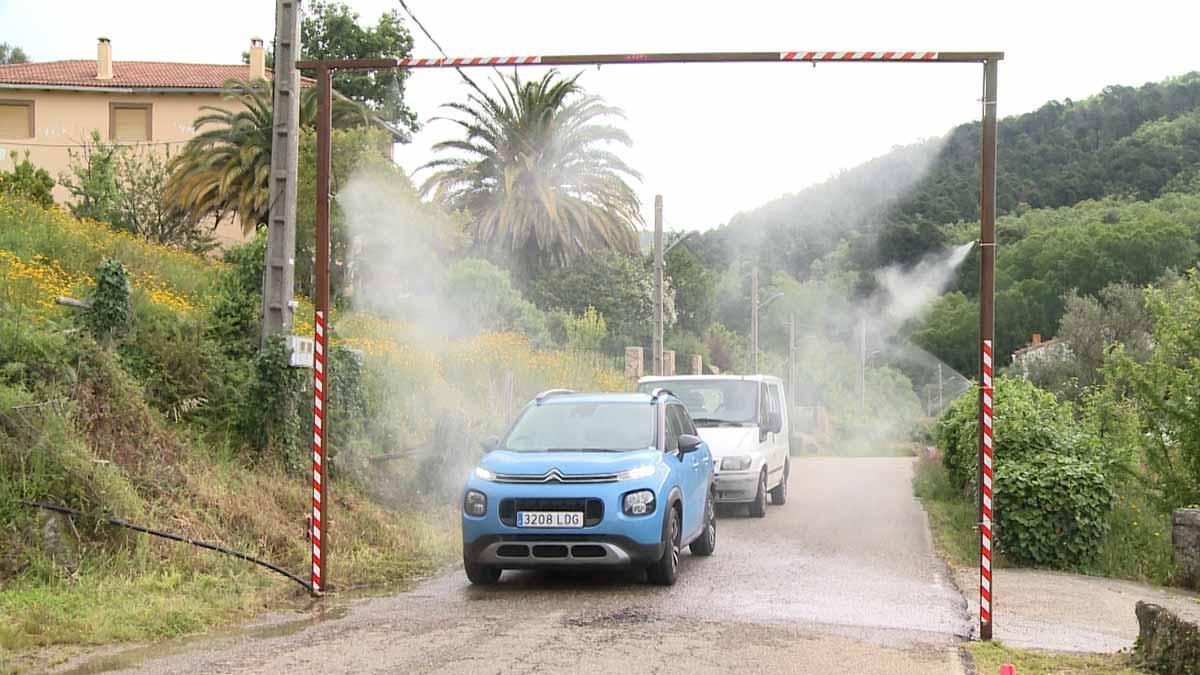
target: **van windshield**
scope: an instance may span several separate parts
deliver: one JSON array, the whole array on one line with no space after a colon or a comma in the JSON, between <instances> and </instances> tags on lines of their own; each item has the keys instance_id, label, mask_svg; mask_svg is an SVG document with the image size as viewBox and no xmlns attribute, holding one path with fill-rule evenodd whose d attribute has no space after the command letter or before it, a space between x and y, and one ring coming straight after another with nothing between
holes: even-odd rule
<instances>
[{"instance_id":1,"label":"van windshield","mask_svg":"<svg viewBox=\"0 0 1200 675\"><path fill-rule=\"evenodd\" d=\"M585 451L600 451L617 452L644 449L654 446L654 407L646 402L636 403L555 403L530 406L513 426L502 446L506 450L521 452Z\"/></svg>"},{"instance_id":2,"label":"van windshield","mask_svg":"<svg viewBox=\"0 0 1200 675\"><path fill-rule=\"evenodd\" d=\"M660 380L639 384L639 391L648 393L661 386L671 391L684 403L697 426L736 426L753 425L757 423L759 406L759 383L751 381L723 379L701 380Z\"/></svg>"}]
</instances>

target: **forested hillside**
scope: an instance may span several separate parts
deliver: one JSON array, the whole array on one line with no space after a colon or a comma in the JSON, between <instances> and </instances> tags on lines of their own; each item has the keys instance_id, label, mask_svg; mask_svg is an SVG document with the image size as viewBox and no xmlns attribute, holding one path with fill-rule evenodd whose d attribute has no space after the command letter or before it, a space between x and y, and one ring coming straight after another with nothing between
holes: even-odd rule
<instances>
[{"instance_id":1,"label":"forested hillside","mask_svg":"<svg viewBox=\"0 0 1200 675\"><path fill-rule=\"evenodd\" d=\"M1035 111L1002 119L999 125L997 308L999 353L1006 355L1025 344L1032 332L1055 335L1068 293L1094 294L1113 283L1150 284L1169 270L1183 271L1195 262L1200 231L1200 72L1138 87L1112 86L1082 101L1051 101ZM754 260L767 280L782 272L801 282L818 282L832 274L849 281L854 295L868 299L878 292L875 271L893 265L908 268L929 256L978 238L979 160L979 122L958 125L943 138L905 146L819 184L735 216L729 224L705 233L693 248L711 266L732 271ZM949 289L923 320L911 321L902 334L963 373L974 371L978 250L965 261ZM739 317L723 315L718 306L717 318L736 328Z\"/></svg>"}]
</instances>

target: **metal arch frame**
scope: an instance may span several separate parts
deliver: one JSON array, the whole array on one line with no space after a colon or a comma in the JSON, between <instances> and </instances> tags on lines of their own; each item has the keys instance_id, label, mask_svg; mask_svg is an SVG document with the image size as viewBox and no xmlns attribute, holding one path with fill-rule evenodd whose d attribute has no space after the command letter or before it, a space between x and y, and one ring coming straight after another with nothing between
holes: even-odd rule
<instances>
[{"instance_id":1,"label":"metal arch frame","mask_svg":"<svg viewBox=\"0 0 1200 675\"><path fill-rule=\"evenodd\" d=\"M329 211L331 160L331 73L338 70L363 70L516 66L573 66L666 63L801 62L818 63L980 63L983 67L980 217L980 265L979 370L981 384L977 408L980 421L979 448L981 567L979 636L990 641L993 631L991 573L991 409L993 398L991 383L991 349L994 339L994 296L997 117L996 113L997 67L1004 52L860 51L776 51L768 52L701 52L667 53L369 59L298 61L297 69L315 72L318 95L315 266L315 313L327 318L329 309ZM313 591L317 595L326 587L327 569L323 559L319 569L314 566ZM321 505L328 505L328 480L320 481L320 499L314 501L314 517ZM314 472L324 457L324 446L314 445ZM328 514L324 514L323 546L328 550Z\"/></svg>"}]
</instances>

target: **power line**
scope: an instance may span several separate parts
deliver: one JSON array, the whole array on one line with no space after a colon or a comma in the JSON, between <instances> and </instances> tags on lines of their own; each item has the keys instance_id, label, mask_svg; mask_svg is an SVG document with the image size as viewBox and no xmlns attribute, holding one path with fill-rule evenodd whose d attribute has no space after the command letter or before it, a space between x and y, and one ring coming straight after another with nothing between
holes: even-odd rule
<instances>
[{"instance_id":1,"label":"power line","mask_svg":"<svg viewBox=\"0 0 1200 675\"><path fill-rule=\"evenodd\" d=\"M399 4L410 18L437 49L445 58L449 58L447 53L420 21L419 21L408 7L405 0L398 0ZM454 68L466 82L482 96L487 97L487 94L464 72L462 68L456 67ZM493 67L493 70L499 71Z\"/></svg>"}]
</instances>

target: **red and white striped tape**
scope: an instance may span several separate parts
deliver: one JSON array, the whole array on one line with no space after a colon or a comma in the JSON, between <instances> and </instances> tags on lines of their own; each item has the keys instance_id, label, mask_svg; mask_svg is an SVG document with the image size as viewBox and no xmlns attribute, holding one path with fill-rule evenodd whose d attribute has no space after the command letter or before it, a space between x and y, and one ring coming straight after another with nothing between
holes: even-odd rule
<instances>
[{"instance_id":1,"label":"red and white striped tape","mask_svg":"<svg viewBox=\"0 0 1200 675\"><path fill-rule=\"evenodd\" d=\"M323 414L325 395L325 319L324 312L318 310L315 315L314 328L314 359L313 460L313 490L311 536L312 556L312 591L319 594L324 584L324 569L322 559L322 546L323 506L322 501L323 467L325 452L323 421Z\"/></svg>"},{"instance_id":2,"label":"red and white striped tape","mask_svg":"<svg viewBox=\"0 0 1200 675\"><path fill-rule=\"evenodd\" d=\"M992 573L993 515L992 511L993 491L993 348L992 340L984 340L982 346L982 434L983 446L982 451L981 521L980 618L982 624L991 624L992 600Z\"/></svg>"},{"instance_id":3,"label":"red and white striped tape","mask_svg":"<svg viewBox=\"0 0 1200 675\"><path fill-rule=\"evenodd\" d=\"M781 53L781 60L786 61L932 61L937 59L939 53L935 51L914 52L916 51L812 51L803 52L793 51Z\"/></svg>"},{"instance_id":4,"label":"red and white striped tape","mask_svg":"<svg viewBox=\"0 0 1200 675\"><path fill-rule=\"evenodd\" d=\"M465 57L443 58L403 58L398 60L398 66L411 68L424 67L508 65L534 65L541 61L541 56L509 56L505 57Z\"/></svg>"}]
</instances>

